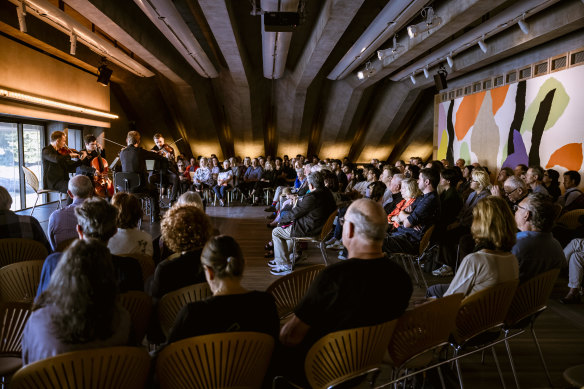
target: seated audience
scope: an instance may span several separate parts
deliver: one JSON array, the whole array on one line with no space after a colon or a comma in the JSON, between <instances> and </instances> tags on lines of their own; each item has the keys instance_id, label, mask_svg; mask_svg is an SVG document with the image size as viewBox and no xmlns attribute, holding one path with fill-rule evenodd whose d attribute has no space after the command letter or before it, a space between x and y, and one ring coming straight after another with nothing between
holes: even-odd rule
<instances>
[{"instance_id":1,"label":"seated audience","mask_svg":"<svg viewBox=\"0 0 584 389\"><path fill-rule=\"evenodd\" d=\"M542 181L553 201L556 202L561 194L561 190L559 185L559 174L556 170L552 169L547 169L544 174L543 180Z\"/></svg>"},{"instance_id":2,"label":"seated audience","mask_svg":"<svg viewBox=\"0 0 584 389\"><path fill-rule=\"evenodd\" d=\"M238 184L238 189L243 193L245 201L249 200L249 193L254 187L261 177L263 172L263 168L261 167L257 158L254 158L251 162L251 166L248 167Z\"/></svg>"},{"instance_id":3,"label":"seated audience","mask_svg":"<svg viewBox=\"0 0 584 389\"><path fill-rule=\"evenodd\" d=\"M543 183L544 173L544 169L539 166L531 166L527 171L525 178L525 182L529 187L532 193L541 193L545 195L549 195L548 191Z\"/></svg>"},{"instance_id":4,"label":"seated audience","mask_svg":"<svg viewBox=\"0 0 584 389\"><path fill-rule=\"evenodd\" d=\"M405 178L403 174L395 174L392 178L389 186L392 196L392 200L388 203L383 206L386 214L391 213L395 208L403 199L401 192L401 187L402 183Z\"/></svg>"},{"instance_id":5,"label":"seated audience","mask_svg":"<svg viewBox=\"0 0 584 389\"><path fill-rule=\"evenodd\" d=\"M570 288L568 294L564 297L560 299L560 302L566 304L581 304L581 294L580 296L582 281L582 277L584 273L583 269L584 263L584 239L577 238L579 239L573 239L564 249L564 254L567 262L569 273L569 278L568 287Z\"/></svg>"},{"instance_id":6,"label":"seated audience","mask_svg":"<svg viewBox=\"0 0 584 389\"><path fill-rule=\"evenodd\" d=\"M368 191L369 193L367 197L368 198L372 200L381 204L386 190L386 186L383 182L379 181L376 181L368 185ZM337 204L341 203L337 200Z\"/></svg>"},{"instance_id":7,"label":"seated audience","mask_svg":"<svg viewBox=\"0 0 584 389\"><path fill-rule=\"evenodd\" d=\"M54 272L48 287L38 298L33 307L33 311L25 326L22 338L22 356L24 365L68 352L87 349L129 345L130 338L131 322L129 313L116 302L117 292L115 271L107 248L103 243L93 239L76 240L65 252Z\"/></svg>"},{"instance_id":8,"label":"seated audience","mask_svg":"<svg viewBox=\"0 0 584 389\"><path fill-rule=\"evenodd\" d=\"M215 182L213 178L211 170L208 165L208 159L204 157L199 160L199 168L194 172L193 181L193 187L198 193L207 188L211 188Z\"/></svg>"},{"instance_id":9,"label":"seated audience","mask_svg":"<svg viewBox=\"0 0 584 389\"><path fill-rule=\"evenodd\" d=\"M23 215L18 215L10 210L12 203L12 198L7 189L0 185L0 238L14 238L31 239L39 242L43 244L49 253L51 252L51 246L38 220L31 216Z\"/></svg>"},{"instance_id":10,"label":"seated audience","mask_svg":"<svg viewBox=\"0 0 584 389\"><path fill-rule=\"evenodd\" d=\"M267 292L251 291L244 288L241 284L245 263L240 247L234 239L228 236L220 235L211 238L206 244L201 255L201 262L203 266L206 279L212 292L213 296L204 300L189 304L182 308L169 335L168 343L195 336L221 332L242 331L262 332L273 336L277 341L279 330L279 320L275 303L273 296Z\"/></svg>"},{"instance_id":11,"label":"seated audience","mask_svg":"<svg viewBox=\"0 0 584 389\"><path fill-rule=\"evenodd\" d=\"M579 184L580 186L581 178L580 173L576 171L566 171L563 176L563 180L565 191L563 195L558 198L558 202L562 207L562 214L567 212L571 210L584 208L584 195L578 188Z\"/></svg>"},{"instance_id":12,"label":"seated audience","mask_svg":"<svg viewBox=\"0 0 584 389\"><path fill-rule=\"evenodd\" d=\"M140 200L132 194L124 192L117 192L112 199L112 205L118 209L117 222L117 231L114 236L110 239L107 245L111 253L115 255L126 255L137 254L152 257L153 253L153 248L152 237L148 232L140 230L140 226L143 214Z\"/></svg>"},{"instance_id":13,"label":"seated audience","mask_svg":"<svg viewBox=\"0 0 584 389\"><path fill-rule=\"evenodd\" d=\"M518 164L514 169L514 173L516 177L521 179L521 180L525 181L527 170L528 172L528 167L524 164Z\"/></svg>"},{"instance_id":14,"label":"seated audience","mask_svg":"<svg viewBox=\"0 0 584 389\"><path fill-rule=\"evenodd\" d=\"M118 209L101 198L94 197L86 200L81 204L75 208L75 214L77 218L77 231L79 239L95 239L107 246L110 238L116 233L117 229L116 225ZM125 292L129 290L143 290L142 270L139 264L135 259L128 257L121 257L116 255L112 255L112 261L114 268L119 290L121 292ZM52 275L64 253L53 253L46 258L42 270L37 294L37 298L48 286Z\"/></svg>"},{"instance_id":15,"label":"seated audience","mask_svg":"<svg viewBox=\"0 0 584 389\"><path fill-rule=\"evenodd\" d=\"M233 187L233 172L230 167L230 163L228 159L223 162L223 169L218 173L217 180L217 184L213 188L221 206L225 206L227 199L227 191Z\"/></svg>"},{"instance_id":16,"label":"seated audience","mask_svg":"<svg viewBox=\"0 0 584 389\"><path fill-rule=\"evenodd\" d=\"M519 203L527 196L528 192L528 188L524 181L516 176L512 176L505 181L502 193L497 186L493 186L491 190L491 194L495 196L506 198L509 204L513 210L513 206Z\"/></svg>"},{"instance_id":17,"label":"seated audience","mask_svg":"<svg viewBox=\"0 0 584 389\"><path fill-rule=\"evenodd\" d=\"M502 168L497 177L496 184L496 186L498 186L500 190L503 190L503 187L506 180L510 177L514 175L514 173L512 169L508 167L503 167L505 168Z\"/></svg>"},{"instance_id":18,"label":"seated audience","mask_svg":"<svg viewBox=\"0 0 584 389\"><path fill-rule=\"evenodd\" d=\"M493 196L481 199L473 210L473 220L471 229L472 235L476 244L475 251L465 257L450 284L438 284L428 287L427 297L441 297L457 293L462 293L467 296L499 283L515 279L519 277L518 261L511 251L516 240L515 233L517 227L512 213L503 199Z\"/></svg>"},{"instance_id":19,"label":"seated audience","mask_svg":"<svg viewBox=\"0 0 584 389\"><path fill-rule=\"evenodd\" d=\"M472 182L472 172L474 169L474 165L468 165L462 169L462 179L459 184L457 189L463 200L466 201L467 197L472 193L473 189L470 187Z\"/></svg>"},{"instance_id":20,"label":"seated audience","mask_svg":"<svg viewBox=\"0 0 584 389\"><path fill-rule=\"evenodd\" d=\"M74 200L71 204L62 209L58 209L51 214L49 219L48 230L49 240L54 251L62 251L57 249L60 245L69 240L77 238L78 234L76 229L77 221L75 214L75 208L82 203L88 198L92 196L94 192L93 182L86 175L79 175L69 179L67 195Z\"/></svg>"},{"instance_id":21,"label":"seated audience","mask_svg":"<svg viewBox=\"0 0 584 389\"><path fill-rule=\"evenodd\" d=\"M531 193L516 206L515 219L519 231L516 237L516 243L511 251L517 258L519 265L519 277L521 284L537 275L552 269L561 267L565 261L564 253L560 244L552 235L551 230L558 211L551 201L550 197L542 193Z\"/></svg>"},{"instance_id":22,"label":"seated audience","mask_svg":"<svg viewBox=\"0 0 584 389\"><path fill-rule=\"evenodd\" d=\"M419 188L416 180L409 178L401 181L401 194L402 200L397 204L392 212L387 216L388 222L392 231L397 229L401 224L398 217L399 213L405 210L409 207L415 202L418 197L422 196L422 193Z\"/></svg>"},{"instance_id":23,"label":"seated audience","mask_svg":"<svg viewBox=\"0 0 584 389\"><path fill-rule=\"evenodd\" d=\"M151 296L159 299L165 294L189 285L204 282L205 278L200 259L202 249L212 233L212 226L209 219L202 210L194 206L186 205L171 208L165 215L161 223L161 230L164 243L175 253L161 262L157 265L150 290Z\"/></svg>"},{"instance_id":24,"label":"seated audience","mask_svg":"<svg viewBox=\"0 0 584 389\"><path fill-rule=\"evenodd\" d=\"M387 223L381 206L369 199L359 199L352 203L346 213L343 231L343 244L347 247L350 259L330 265L323 270L311 284L308 291L295 309L292 318L280 330L280 340L284 346L290 347L285 352L287 359L288 374L291 378L302 379L305 353L314 342L328 333L345 329L378 324L398 318L406 310L413 289L410 277L401 267L385 257L382 248Z\"/></svg>"}]
</instances>

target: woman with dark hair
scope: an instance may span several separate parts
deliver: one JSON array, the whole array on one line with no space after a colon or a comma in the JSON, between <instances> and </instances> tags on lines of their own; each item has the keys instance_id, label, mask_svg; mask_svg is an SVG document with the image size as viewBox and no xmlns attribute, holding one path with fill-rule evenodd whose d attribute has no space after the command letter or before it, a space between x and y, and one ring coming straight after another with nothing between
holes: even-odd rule
<instances>
[{"instance_id":1,"label":"woman with dark hair","mask_svg":"<svg viewBox=\"0 0 584 389\"><path fill-rule=\"evenodd\" d=\"M129 313L116 302L118 290L115 273L107 247L97 240L92 239L76 240L64 253L51 277L48 288L41 294L33 306L33 311L24 329L22 343L23 365L71 351L125 345L129 344L131 321Z\"/></svg>"},{"instance_id":2,"label":"woman with dark hair","mask_svg":"<svg viewBox=\"0 0 584 389\"><path fill-rule=\"evenodd\" d=\"M250 291L244 288L241 284L245 263L241 249L235 240L231 236L219 235L210 239L205 246L201 255L201 260L207 281L214 296L204 300L188 304L180 311L168 338L168 344L186 338L206 334L236 331L250 331L266 333L273 336L277 341L279 332L279 320L274 299L268 292Z\"/></svg>"},{"instance_id":3,"label":"woman with dark hair","mask_svg":"<svg viewBox=\"0 0 584 389\"><path fill-rule=\"evenodd\" d=\"M122 255L139 254L149 256L153 256L153 250L152 237L148 232L140 230L140 226L143 214L140 200L132 194L125 192L117 192L112 199L112 205L118 209L117 222L117 233L108 241L108 247L112 255Z\"/></svg>"},{"instance_id":4,"label":"woman with dark hair","mask_svg":"<svg viewBox=\"0 0 584 389\"><path fill-rule=\"evenodd\" d=\"M552 198L554 203L561 195L561 190L559 185L559 179L560 175L556 170L552 169L547 169L544 174L543 180L543 184L546 188L549 194Z\"/></svg>"},{"instance_id":5,"label":"woman with dark hair","mask_svg":"<svg viewBox=\"0 0 584 389\"><path fill-rule=\"evenodd\" d=\"M457 189L462 198L463 201L466 201L467 197L474 191L470 188L472 181L472 172L474 169L474 165L467 165L462 171L462 179L458 185Z\"/></svg>"}]
</instances>

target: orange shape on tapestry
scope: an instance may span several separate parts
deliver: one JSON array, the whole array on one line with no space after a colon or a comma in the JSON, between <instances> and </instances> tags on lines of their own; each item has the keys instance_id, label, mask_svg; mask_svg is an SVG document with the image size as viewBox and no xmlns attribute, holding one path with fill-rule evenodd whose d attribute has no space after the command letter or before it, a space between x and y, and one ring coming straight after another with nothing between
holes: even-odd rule
<instances>
[{"instance_id":1,"label":"orange shape on tapestry","mask_svg":"<svg viewBox=\"0 0 584 389\"><path fill-rule=\"evenodd\" d=\"M493 89L490 91L492 100L492 107L493 115L496 115L497 112L504 102L509 88L509 84L504 86Z\"/></svg>"},{"instance_id":2,"label":"orange shape on tapestry","mask_svg":"<svg viewBox=\"0 0 584 389\"><path fill-rule=\"evenodd\" d=\"M484 99L486 91L470 95L464 97L456 113L455 131L458 141L462 140L475 122Z\"/></svg>"},{"instance_id":3,"label":"orange shape on tapestry","mask_svg":"<svg viewBox=\"0 0 584 389\"><path fill-rule=\"evenodd\" d=\"M582 144L580 143L571 143L565 145L553 152L546 166L546 169L558 165L563 167L569 170L579 171L583 161Z\"/></svg>"}]
</instances>

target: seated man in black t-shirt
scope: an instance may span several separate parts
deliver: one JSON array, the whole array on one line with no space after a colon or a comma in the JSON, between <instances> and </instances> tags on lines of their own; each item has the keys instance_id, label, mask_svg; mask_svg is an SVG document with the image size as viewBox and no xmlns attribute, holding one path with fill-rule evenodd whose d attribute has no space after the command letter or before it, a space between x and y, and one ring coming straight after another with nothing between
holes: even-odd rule
<instances>
[{"instance_id":1,"label":"seated man in black t-shirt","mask_svg":"<svg viewBox=\"0 0 584 389\"><path fill-rule=\"evenodd\" d=\"M325 334L340 330L378 324L398 318L406 309L413 290L410 278L402 268L384 256L382 246L387 226L386 216L380 204L368 199L361 199L354 202L347 211L343 228L343 244L347 248L349 259L329 266L322 271L311 285L307 293L296 308L291 320L280 331L280 340L284 346L293 347L285 352L290 370L286 373L294 379L302 379L304 357L310 346Z\"/></svg>"}]
</instances>

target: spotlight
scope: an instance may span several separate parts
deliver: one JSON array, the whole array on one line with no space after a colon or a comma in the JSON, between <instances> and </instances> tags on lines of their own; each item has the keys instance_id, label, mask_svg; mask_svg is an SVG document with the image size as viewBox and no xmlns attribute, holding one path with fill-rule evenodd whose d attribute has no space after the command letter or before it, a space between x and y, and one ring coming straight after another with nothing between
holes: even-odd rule
<instances>
[{"instance_id":1,"label":"spotlight","mask_svg":"<svg viewBox=\"0 0 584 389\"><path fill-rule=\"evenodd\" d=\"M364 70L357 72L357 76L359 80L362 80L371 76L376 73L376 69L371 66L371 62L367 62Z\"/></svg>"},{"instance_id":2,"label":"spotlight","mask_svg":"<svg viewBox=\"0 0 584 389\"><path fill-rule=\"evenodd\" d=\"M425 78L429 78L429 74L428 69L426 66L423 70L423 71Z\"/></svg>"},{"instance_id":3,"label":"spotlight","mask_svg":"<svg viewBox=\"0 0 584 389\"><path fill-rule=\"evenodd\" d=\"M422 10L422 17L426 17L426 21L413 25L407 27L408 34L411 40L416 36L433 28L439 25L442 21L440 17L436 16L432 7L427 7Z\"/></svg>"},{"instance_id":4,"label":"spotlight","mask_svg":"<svg viewBox=\"0 0 584 389\"><path fill-rule=\"evenodd\" d=\"M23 33L27 33L27 29L25 17L26 15L26 8L25 1L21 1L19 5L17 7L17 15L19 26L20 31Z\"/></svg>"},{"instance_id":5,"label":"spotlight","mask_svg":"<svg viewBox=\"0 0 584 389\"><path fill-rule=\"evenodd\" d=\"M75 55L76 55L77 37L77 35L73 32L72 31L70 38L70 54L74 56Z\"/></svg>"},{"instance_id":6,"label":"spotlight","mask_svg":"<svg viewBox=\"0 0 584 389\"><path fill-rule=\"evenodd\" d=\"M410 75L410 79L411 81L414 85L416 84L416 80L413 73Z\"/></svg>"},{"instance_id":7,"label":"spotlight","mask_svg":"<svg viewBox=\"0 0 584 389\"><path fill-rule=\"evenodd\" d=\"M439 91L447 88L447 82L446 77L447 79L447 73L445 68L442 64L439 69L435 75L434 76L435 86L437 91Z\"/></svg>"},{"instance_id":8,"label":"spotlight","mask_svg":"<svg viewBox=\"0 0 584 389\"><path fill-rule=\"evenodd\" d=\"M108 86L111 76L113 72L112 70L108 68L106 64L104 64L98 67L98 75L97 82L104 86Z\"/></svg>"},{"instance_id":9,"label":"spotlight","mask_svg":"<svg viewBox=\"0 0 584 389\"><path fill-rule=\"evenodd\" d=\"M448 55L446 58L446 60L450 68L452 69L454 64L452 57L452 55Z\"/></svg>"},{"instance_id":10,"label":"spotlight","mask_svg":"<svg viewBox=\"0 0 584 389\"><path fill-rule=\"evenodd\" d=\"M393 47L383 50L379 50L377 51L378 59L380 60L384 60L384 59L400 53L404 50L404 46L400 44L397 43L397 37L398 36L394 35L393 40Z\"/></svg>"},{"instance_id":11,"label":"spotlight","mask_svg":"<svg viewBox=\"0 0 584 389\"><path fill-rule=\"evenodd\" d=\"M526 35L529 33L529 25L526 21L525 23L525 14L523 14L522 19L521 18L518 22L518 24L522 32Z\"/></svg>"},{"instance_id":12,"label":"spotlight","mask_svg":"<svg viewBox=\"0 0 584 389\"><path fill-rule=\"evenodd\" d=\"M484 37L479 40L478 39L478 44L481 50L485 53L487 52L487 46L485 42L484 41Z\"/></svg>"}]
</instances>

